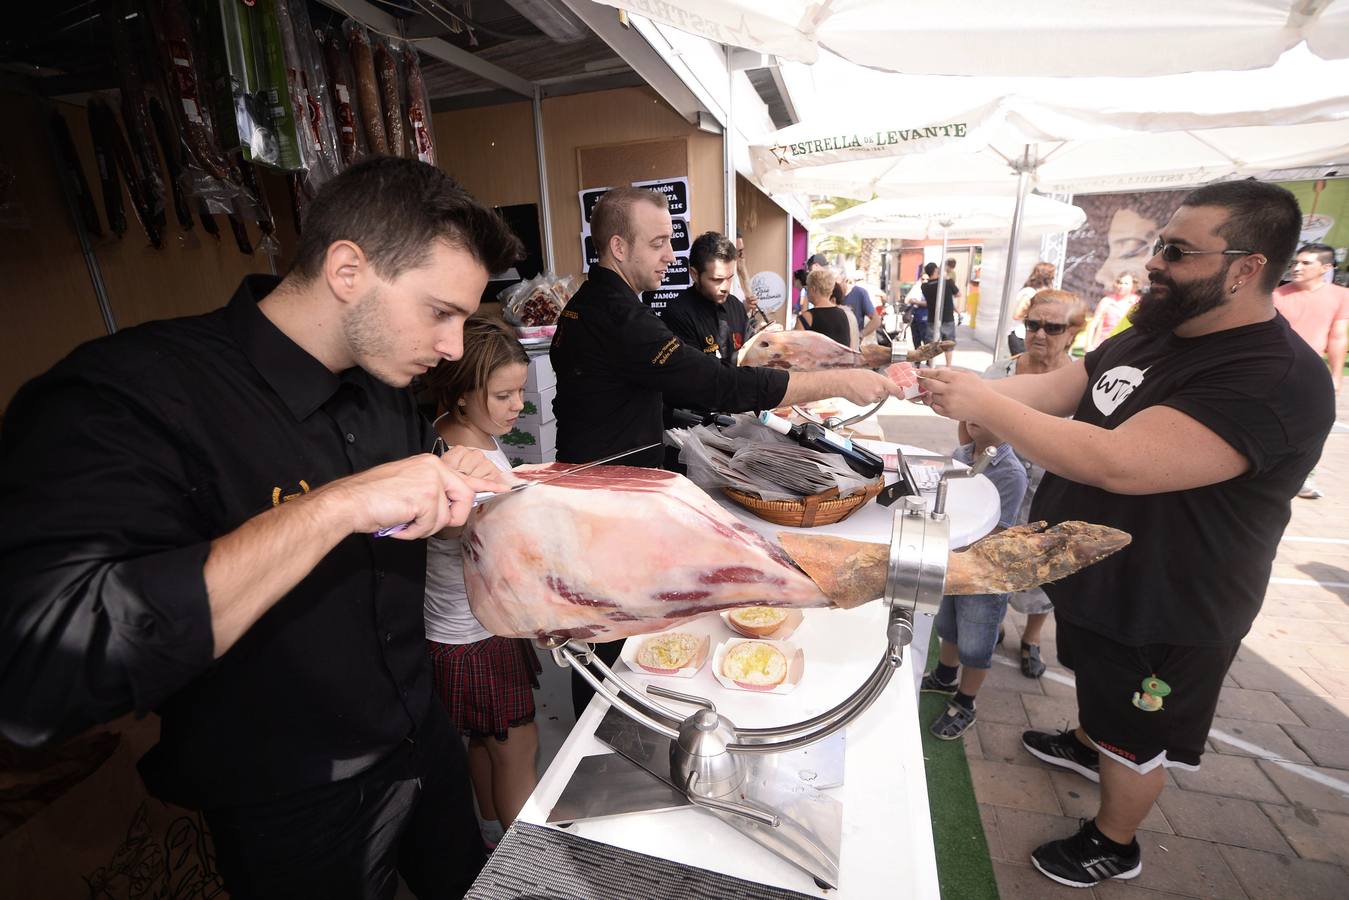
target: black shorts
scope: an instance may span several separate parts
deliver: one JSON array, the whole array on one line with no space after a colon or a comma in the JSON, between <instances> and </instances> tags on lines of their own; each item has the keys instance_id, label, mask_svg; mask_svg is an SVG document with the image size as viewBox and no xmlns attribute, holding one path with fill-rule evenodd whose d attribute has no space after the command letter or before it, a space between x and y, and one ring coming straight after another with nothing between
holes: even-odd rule
<instances>
[{"instance_id":1,"label":"black shorts","mask_svg":"<svg viewBox=\"0 0 1349 900\"><path fill-rule=\"evenodd\" d=\"M1218 648L1156 644L1133 647L1120 644L1096 632L1057 618L1057 652L1060 663L1075 673L1080 725L1102 752L1143 774L1159 765L1197 770L1218 702L1222 682L1239 648L1239 641Z\"/></svg>"}]
</instances>

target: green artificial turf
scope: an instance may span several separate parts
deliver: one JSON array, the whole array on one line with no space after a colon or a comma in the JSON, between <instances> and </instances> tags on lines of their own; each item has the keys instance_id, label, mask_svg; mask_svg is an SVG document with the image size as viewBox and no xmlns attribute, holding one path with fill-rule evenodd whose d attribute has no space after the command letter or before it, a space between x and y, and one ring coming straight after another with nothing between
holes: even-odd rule
<instances>
[{"instance_id":1,"label":"green artificial turf","mask_svg":"<svg viewBox=\"0 0 1349 900\"><path fill-rule=\"evenodd\" d=\"M919 713L929 804L942 897L963 900L996 900L999 896L991 861L975 797L970 772L962 740L944 741L933 737L928 729L945 708L946 698L936 694L920 694ZM934 629L927 659L935 663L938 653L938 639Z\"/></svg>"}]
</instances>

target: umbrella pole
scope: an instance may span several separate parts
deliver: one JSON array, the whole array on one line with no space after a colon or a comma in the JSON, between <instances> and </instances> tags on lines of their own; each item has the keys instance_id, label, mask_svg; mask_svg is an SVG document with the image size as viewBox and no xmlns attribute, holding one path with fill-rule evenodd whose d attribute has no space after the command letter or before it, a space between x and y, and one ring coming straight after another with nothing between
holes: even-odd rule
<instances>
[{"instance_id":1,"label":"umbrella pole","mask_svg":"<svg viewBox=\"0 0 1349 900\"><path fill-rule=\"evenodd\" d=\"M1014 287L1015 270L1023 215L1031 175L1034 168L1030 162L1030 146L1025 145L1022 163L1013 165L1018 175L1018 187L1004 274L1002 297L994 345L994 363L1004 361L1011 355L1006 336L1008 331Z\"/></svg>"},{"instance_id":2,"label":"umbrella pole","mask_svg":"<svg viewBox=\"0 0 1349 900\"><path fill-rule=\"evenodd\" d=\"M929 310L930 335L935 328L935 339L940 341L941 316L945 301L945 262L948 250L948 241L950 221L944 221L940 223L943 228L942 248L938 265L938 286L935 310Z\"/></svg>"}]
</instances>

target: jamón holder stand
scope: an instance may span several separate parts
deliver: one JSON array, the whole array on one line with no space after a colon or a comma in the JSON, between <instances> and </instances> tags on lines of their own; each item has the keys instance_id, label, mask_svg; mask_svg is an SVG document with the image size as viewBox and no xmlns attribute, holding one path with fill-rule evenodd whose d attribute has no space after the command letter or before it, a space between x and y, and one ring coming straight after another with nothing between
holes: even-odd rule
<instances>
[{"instance_id":1,"label":"jam\u00f3n holder stand","mask_svg":"<svg viewBox=\"0 0 1349 900\"><path fill-rule=\"evenodd\" d=\"M943 594L951 529L945 509L945 490L930 503L924 497L908 496L894 512L884 601L888 608L885 651L861 686L830 710L793 724L755 728L737 727L707 699L648 684L644 692L621 679L593 653L593 646L577 640L547 639L539 641L558 665L572 668L611 705L595 735L674 791L676 802L655 803L644 809L677 807L690 804L708 811L829 887L838 887L842 829L842 804L823 790L842 785L842 731L880 697L903 662L904 649L913 638L913 609L919 601L936 604ZM624 790L613 791L614 770L595 762L589 784L578 772L560 797L549 822L567 822L634 811ZM693 714L675 710L653 698L695 706ZM580 814L559 813L564 807Z\"/></svg>"}]
</instances>

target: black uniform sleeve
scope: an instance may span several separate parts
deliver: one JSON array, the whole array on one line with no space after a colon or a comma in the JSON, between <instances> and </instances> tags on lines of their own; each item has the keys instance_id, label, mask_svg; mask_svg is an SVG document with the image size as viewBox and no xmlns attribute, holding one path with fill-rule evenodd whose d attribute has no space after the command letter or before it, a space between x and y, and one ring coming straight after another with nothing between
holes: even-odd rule
<instances>
[{"instance_id":1,"label":"black uniform sleeve","mask_svg":"<svg viewBox=\"0 0 1349 900\"><path fill-rule=\"evenodd\" d=\"M626 380L645 388L662 392L667 402L723 412L736 412L777 407L785 395L789 378L786 371L766 368L725 366L714 357L686 346L662 321L639 307L633 307L620 322L614 365Z\"/></svg>"},{"instance_id":2,"label":"black uniform sleeve","mask_svg":"<svg viewBox=\"0 0 1349 900\"><path fill-rule=\"evenodd\" d=\"M171 420L107 383L47 376L25 387L10 405L0 446L0 735L27 747L64 737L131 711L146 712L211 665L214 647L203 569L211 544L193 510L199 485L184 468Z\"/></svg>"}]
</instances>

